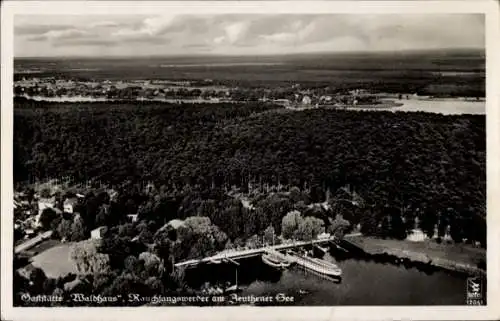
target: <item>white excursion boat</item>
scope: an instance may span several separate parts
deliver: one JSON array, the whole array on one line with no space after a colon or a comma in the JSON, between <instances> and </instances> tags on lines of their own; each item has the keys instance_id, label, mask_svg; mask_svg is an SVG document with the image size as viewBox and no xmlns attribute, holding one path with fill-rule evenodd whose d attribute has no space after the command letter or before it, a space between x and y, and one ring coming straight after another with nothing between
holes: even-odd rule
<instances>
[{"instance_id":1,"label":"white excursion boat","mask_svg":"<svg viewBox=\"0 0 500 321\"><path fill-rule=\"evenodd\" d=\"M300 256L295 259L298 264L312 271L325 275L332 277L338 278L342 275L342 271L336 264L323 260L315 258L311 258L306 256Z\"/></svg>"}]
</instances>

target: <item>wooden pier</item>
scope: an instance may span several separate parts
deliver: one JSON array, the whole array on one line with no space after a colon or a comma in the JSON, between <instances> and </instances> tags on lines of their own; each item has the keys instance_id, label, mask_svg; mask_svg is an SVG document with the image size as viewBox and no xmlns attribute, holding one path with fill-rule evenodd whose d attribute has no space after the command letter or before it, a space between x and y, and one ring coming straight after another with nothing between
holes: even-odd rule
<instances>
[{"instance_id":1,"label":"wooden pier","mask_svg":"<svg viewBox=\"0 0 500 321\"><path fill-rule=\"evenodd\" d=\"M337 240L333 235L332 237L310 241L298 241L276 245L262 247L254 249L234 250L229 250L223 251L212 256L199 259L194 259L174 264L175 267L187 267L194 266L205 263L228 261L232 262L236 262L236 260L246 258L258 256L269 251L274 251L273 254L277 251L280 255L284 255L278 251L280 251L289 249L326 243ZM360 233L355 233L350 235L345 235L344 237L354 236Z\"/></svg>"}]
</instances>

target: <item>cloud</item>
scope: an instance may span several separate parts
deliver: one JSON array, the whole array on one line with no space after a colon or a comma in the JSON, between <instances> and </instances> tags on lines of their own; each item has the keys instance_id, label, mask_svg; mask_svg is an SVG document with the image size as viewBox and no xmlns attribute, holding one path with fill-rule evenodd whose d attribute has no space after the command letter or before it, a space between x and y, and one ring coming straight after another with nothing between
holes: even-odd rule
<instances>
[{"instance_id":1,"label":"cloud","mask_svg":"<svg viewBox=\"0 0 500 321\"><path fill-rule=\"evenodd\" d=\"M143 20L139 27L135 28L126 28L120 29L112 33L112 36L126 38L149 37L157 36L165 33L170 27L174 25L175 16L159 16L157 17L153 17L147 18Z\"/></svg>"},{"instance_id":2,"label":"cloud","mask_svg":"<svg viewBox=\"0 0 500 321\"><path fill-rule=\"evenodd\" d=\"M90 23L90 28L102 28L119 27L120 25L120 24L116 22L110 21L98 21L91 24Z\"/></svg>"},{"instance_id":3,"label":"cloud","mask_svg":"<svg viewBox=\"0 0 500 321\"><path fill-rule=\"evenodd\" d=\"M24 35L37 35L44 34L50 31L61 30L70 29L73 27L70 25L20 25L14 27L14 34L19 36Z\"/></svg>"},{"instance_id":4,"label":"cloud","mask_svg":"<svg viewBox=\"0 0 500 321\"><path fill-rule=\"evenodd\" d=\"M287 32L282 32L267 34L260 35L260 37L267 42L275 43L279 43L285 45L297 45L303 43L312 42L308 41L308 37L315 31L316 26L315 22L311 22L307 23L299 20L294 22L287 28Z\"/></svg>"},{"instance_id":5,"label":"cloud","mask_svg":"<svg viewBox=\"0 0 500 321\"><path fill-rule=\"evenodd\" d=\"M157 36L153 37L133 37L127 38L125 45L126 44L132 44L130 45L137 44L147 44L153 46L162 46L168 44L169 44L173 41L171 39L160 36ZM118 40L123 44L124 44L122 40Z\"/></svg>"},{"instance_id":6,"label":"cloud","mask_svg":"<svg viewBox=\"0 0 500 321\"><path fill-rule=\"evenodd\" d=\"M54 42L54 47L61 47L82 46L89 46L96 47L94 46L101 47L101 46L108 47L115 46L119 44L118 42L113 40L95 39L64 39L66 40L59 41L55 43Z\"/></svg>"},{"instance_id":7,"label":"cloud","mask_svg":"<svg viewBox=\"0 0 500 321\"><path fill-rule=\"evenodd\" d=\"M187 49L188 50L193 49L197 51L195 52L205 52L203 53L210 52L211 50L211 46L207 44L187 44L182 46L183 49Z\"/></svg>"},{"instance_id":8,"label":"cloud","mask_svg":"<svg viewBox=\"0 0 500 321\"><path fill-rule=\"evenodd\" d=\"M27 38L32 41L52 41L62 39L68 39L84 37L89 35L88 31L83 30L73 29L65 29L61 30L52 30L48 31L41 35L38 35Z\"/></svg>"},{"instance_id":9,"label":"cloud","mask_svg":"<svg viewBox=\"0 0 500 321\"><path fill-rule=\"evenodd\" d=\"M64 39L54 42L53 45L55 47L83 47L87 46L96 47L115 47L124 44L120 41L115 39L103 39L81 38L77 38L75 39ZM157 46L168 44L170 41L169 39L161 38L143 38L139 37L137 38L132 38L127 40L129 44L145 44Z\"/></svg>"},{"instance_id":10,"label":"cloud","mask_svg":"<svg viewBox=\"0 0 500 321\"><path fill-rule=\"evenodd\" d=\"M225 38L225 36L220 36L213 39L214 44L220 44L224 42Z\"/></svg>"},{"instance_id":11,"label":"cloud","mask_svg":"<svg viewBox=\"0 0 500 321\"><path fill-rule=\"evenodd\" d=\"M98 52L101 48L103 53L131 55L147 53L156 54L161 49L172 54L194 54L202 51L217 54L268 54L301 52L365 50L369 51L467 47L484 48L484 16L476 14L379 15L374 14L262 14L168 15L153 16L123 15L114 15L48 16L42 15L16 17L15 34L15 52L30 56L45 53L51 55L71 52L71 46L78 47L73 51L77 54L89 48L88 52Z\"/></svg>"},{"instance_id":12,"label":"cloud","mask_svg":"<svg viewBox=\"0 0 500 321\"><path fill-rule=\"evenodd\" d=\"M229 25L224 28L225 34L226 32L226 37L225 39L230 43L235 43L245 36L245 34L248 28L248 23L246 22L238 22Z\"/></svg>"}]
</instances>

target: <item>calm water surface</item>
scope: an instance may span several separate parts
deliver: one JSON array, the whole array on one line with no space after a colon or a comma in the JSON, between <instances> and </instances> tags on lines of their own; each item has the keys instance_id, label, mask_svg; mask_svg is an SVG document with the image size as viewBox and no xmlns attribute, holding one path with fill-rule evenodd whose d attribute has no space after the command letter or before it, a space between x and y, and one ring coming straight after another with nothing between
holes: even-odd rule
<instances>
[{"instance_id":1,"label":"calm water surface","mask_svg":"<svg viewBox=\"0 0 500 321\"><path fill-rule=\"evenodd\" d=\"M402 265L385 264L372 261L353 259L337 260L328 254L323 258L335 262L343 269L343 277L341 282L337 283L315 275L296 266L282 272L277 271L263 264L259 258L243 260L238 268L238 282L244 289L239 296L274 296L281 293L295 297L295 305L313 305L322 306L345 305L465 305L466 285L465 277L456 276L443 272L424 273L414 268L407 268ZM224 265L207 266L190 271L189 278L193 284L199 284L208 280L214 284L221 281L234 283L236 275L236 266Z\"/></svg>"},{"instance_id":2,"label":"calm water surface","mask_svg":"<svg viewBox=\"0 0 500 321\"><path fill-rule=\"evenodd\" d=\"M351 108L346 109L370 111L417 112L440 113L444 115L473 114L486 114L486 103L483 101L467 101L459 99L426 100L411 99L407 100L394 100L395 102L404 104L398 107L378 108L361 108L359 107Z\"/></svg>"},{"instance_id":3,"label":"calm water surface","mask_svg":"<svg viewBox=\"0 0 500 321\"><path fill-rule=\"evenodd\" d=\"M421 111L428 112L441 113L446 115L457 114L486 114L486 105L484 101L466 101L451 99L447 100L406 100L396 101L404 104L403 106L393 109L400 111Z\"/></svg>"}]
</instances>

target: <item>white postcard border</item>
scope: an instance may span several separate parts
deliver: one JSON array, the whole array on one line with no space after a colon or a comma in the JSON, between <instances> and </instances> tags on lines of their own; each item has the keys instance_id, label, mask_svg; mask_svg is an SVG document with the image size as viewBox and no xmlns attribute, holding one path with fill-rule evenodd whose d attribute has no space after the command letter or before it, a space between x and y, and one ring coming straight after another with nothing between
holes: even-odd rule
<instances>
[{"instance_id":1,"label":"white postcard border","mask_svg":"<svg viewBox=\"0 0 500 321\"><path fill-rule=\"evenodd\" d=\"M100 319L113 320L163 319L176 320L309 320L385 320L389 319L444 320L466 319L471 320L500 319L500 306L493 302L500 302L500 255L499 251L500 233L500 218L498 214L500 203L499 179L500 143L500 102L499 98L500 84L500 59L499 44L500 34L499 3L494 1L444 1L223 1L164 2L90 1L6 1L2 3L1 18L2 25L1 86L1 201L1 279L2 301L1 320L79 320ZM12 167L13 107L13 19L15 14L158 14L162 12L185 14L258 13L266 14L289 13L368 13L372 14L387 13L429 14L436 13L485 13L486 17L487 137L487 239L488 243L487 262L488 277L487 282L488 307L447 307L439 306L405 307L268 307L264 308L246 307L201 308L197 307L127 308L12 308L12 233L13 219L12 210L13 188Z\"/></svg>"}]
</instances>

